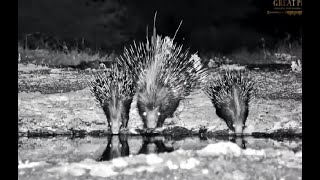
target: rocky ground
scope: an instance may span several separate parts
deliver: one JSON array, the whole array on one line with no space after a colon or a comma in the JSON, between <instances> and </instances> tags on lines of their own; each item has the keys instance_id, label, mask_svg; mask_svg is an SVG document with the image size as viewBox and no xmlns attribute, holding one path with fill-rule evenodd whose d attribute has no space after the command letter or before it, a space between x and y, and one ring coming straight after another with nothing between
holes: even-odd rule
<instances>
[{"instance_id":1,"label":"rocky ground","mask_svg":"<svg viewBox=\"0 0 320 180\"><path fill-rule=\"evenodd\" d=\"M19 179L98 179L108 177L112 179L229 179L301 179L301 149L294 151L286 149L272 149L264 148L258 151L254 147L243 150L231 143L220 142L213 142L199 150L191 149L156 155L136 155L124 158L117 158L111 161L101 162L94 161L94 157L87 154L69 160L70 153L63 157L69 161L49 161L45 155L27 155L35 149L29 141L22 137L65 135L74 135L81 136L90 135L95 136L108 134L105 116L86 87L86 82L90 77L90 71L81 71L69 69L58 69L18 64L18 83L19 87L18 100L18 120L20 141L19 154L21 161L19 168ZM257 69L249 71L251 75L258 83L257 97L251 102L247 121L245 133L257 137L270 137L274 138L295 137L302 137L302 82L301 73L295 73L288 70L268 71ZM227 133L225 123L218 118L210 101L203 92L197 91L181 103L174 117L166 120L164 128L160 130L160 134L170 134L174 136L197 134L210 137ZM143 125L136 109L136 104L134 100L131 107L128 129L123 133L130 134L138 134ZM43 151L54 154L54 150L48 152L49 146L44 145ZM64 151L63 140L58 146ZM92 154L98 154L102 152L98 150ZM77 150L71 148L72 152Z\"/></svg>"}]
</instances>

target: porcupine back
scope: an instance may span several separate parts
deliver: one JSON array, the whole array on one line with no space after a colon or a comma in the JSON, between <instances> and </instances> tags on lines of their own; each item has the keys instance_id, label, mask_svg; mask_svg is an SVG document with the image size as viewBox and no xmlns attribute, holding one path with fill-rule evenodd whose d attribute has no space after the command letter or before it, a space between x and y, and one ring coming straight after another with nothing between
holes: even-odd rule
<instances>
[{"instance_id":1,"label":"porcupine back","mask_svg":"<svg viewBox=\"0 0 320 180\"><path fill-rule=\"evenodd\" d=\"M182 83L183 85L179 95L187 95L195 89L199 87L199 79L206 76L205 70L202 65L200 59L189 59L189 49L183 51L183 45L178 45L173 42L175 37L171 39L172 38L167 37L163 38L156 33L155 20L154 21L153 33L149 41L148 32L146 38L146 42L138 42L133 41L133 44L128 47L130 48L124 47L124 53L117 58L119 65L128 67L135 79L137 81L141 80L143 76L142 74L147 74L146 71L153 64L159 64L157 66L162 68L157 73L164 77L161 77L167 85L180 84ZM180 27L182 21L179 26Z\"/></svg>"}]
</instances>

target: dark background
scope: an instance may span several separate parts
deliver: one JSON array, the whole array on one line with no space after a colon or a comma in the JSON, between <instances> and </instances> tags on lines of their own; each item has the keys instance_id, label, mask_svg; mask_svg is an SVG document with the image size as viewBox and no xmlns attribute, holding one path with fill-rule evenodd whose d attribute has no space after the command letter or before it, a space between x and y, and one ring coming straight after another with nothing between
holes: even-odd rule
<instances>
[{"instance_id":1,"label":"dark background","mask_svg":"<svg viewBox=\"0 0 320 180\"><path fill-rule=\"evenodd\" d=\"M154 15L157 10L156 28L158 33L171 36L172 38L182 19L183 21L176 38L177 41L194 50L202 52L213 51L227 53L237 49L245 47L250 50L254 50L260 46L262 36L266 41L270 49L277 42L282 40L290 35L290 41L301 40L302 26L302 16L276 15L267 15L267 10L272 10L272 0L27 0L18 0L18 36L19 42L24 42L27 34L29 38L29 46L37 47L37 44L32 44L30 39L34 38L43 41L49 41L53 44L62 44L64 41L68 46L82 48L88 47L95 50L116 51L122 50L123 46L135 40L145 40L147 25L150 35L153 24Z\"/></svg>"}]
</instances>

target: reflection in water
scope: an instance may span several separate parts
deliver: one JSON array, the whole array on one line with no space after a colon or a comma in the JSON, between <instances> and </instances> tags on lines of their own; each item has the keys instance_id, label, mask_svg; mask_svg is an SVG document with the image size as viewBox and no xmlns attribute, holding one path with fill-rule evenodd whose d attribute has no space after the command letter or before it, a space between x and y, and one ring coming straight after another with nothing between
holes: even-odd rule
<instances>
[{"instance_id":1,"label":"reflection in water","mask_svg":"<svg viewBox=\"0 0 320 180\"><path fill-rule=\"evenodd\" d=\"M246 141L244 136L239 136L241 137L237 136L218 136L214 137L214 139L219 140L225 141L229 141L234 143L237 144L240 148L245 149L246 149L246 145L247 141ZM200 135L200 140L202 141L206 141L209 139L206 137L201 137Z\"/></svg>"},{"instance_id":2,"label":"reflection in water","mask_svg":"<svg viewBox=\"0 0 320 180\"><path fill-rule=\"evenodd\" d=\"M141 136L119 135L108 136L108 144L104 151L98 160L101 161L106 161L110 160L114 158L122 157L131 155L143 154L171 152L177 149L192 150L198 150L204 147L208 144L213 143L224 142L228 141L237 144L240 148L244 149L248 148L259 149L263 149L267 147L280 148L290 149L296 151L301 150L301 140L297 139L291 141L287 140L284 140L285 144L278 141L270 139L263 139L255 138L248 136L226 136L204 137L191 137L179 138L168 136Z\"/></svg>"},{"instance_id":3,"label":"reflection in water","mask_svg":"<svg viewBox=\"0 0 320 180\"><path fill-rule=\"evenodd\" d=\"M171 152L175 149L172 147L168 147L164 144L163 139L160 139L156 137L143 137L143 144L141 148L138 153L139 154L159 153L167 152Z\"/></svg>"},{"instance_id":4,"label":"reflection in water","mask_svg":"<svg viewBox=\"0 0 320 180\"><path fill-rule=\"evenodd\" d=\"M108 140L108 144L105 150L99 160L102 161L107 161L118 157L129 156L129 152L128 137L127 135L119 135L117 136L110 136Z\"/></svg>"},{"instance_id":5,"label":"reflection in water","mask_svg":"<svg viewBox=\"0 0 320 180\"><path fill-rule=\"evenodd\" d=\"M40 137L36 138L19 137L18 146L19 146L18 153L21 160L38 161L42 161L44 156L45 156L54 161L67 158L68 161L81 161L84 155L89 157L87 158L94 158L101 161L106 161L114 158L127 156L130 155L170 152L177 149L190 150L199 150L205 147L209 144L213 144L221 142L232 142L244 149L249 149L262 150L268 148L293 151L295 153L302 150L302 138L283 138L279 139L263 138L257 138L250 136L237 137L233 136L213 136L209 137L189 136L185 137L165 136L153 136L149 137L137 135L123 135L115 136L101 137L92 137L88 136L84 138L57 137L45 138ZM68 150L71 149L78 149L80 153L73 153ZM96 153L99 153L97 158Z\"/></svg>"},{"instance_id":6,"label":"reflection in water","mask_svg":"<svg viewBox=\"0 0 320 180\"><path fill-rule=\"evenodd\" d=\"M128 135L117 135L119 136L113 135L115 136L110 136L108 140L108 145L99 159L99 161L107 161L118 157L129 156L130 152L130 148L128 142ZM141 138L143 142L141 147L137 154L144 154L157 153L170 152L174 151L174 147L167 147L164 143L165 138L163 137L149 136L145 136Z\"/></svg>"},{"instance_id":7,"label":"reflection in water","mask_svg":"<svg viewBox=\"0 0 320 180\"><path fill-rule=\"evenodd\" d=\"M242 137L231 137L230 141L237 144L240 148L245 149L246 149L246 142L244 138Z\"/></svg>"}]
</instances>

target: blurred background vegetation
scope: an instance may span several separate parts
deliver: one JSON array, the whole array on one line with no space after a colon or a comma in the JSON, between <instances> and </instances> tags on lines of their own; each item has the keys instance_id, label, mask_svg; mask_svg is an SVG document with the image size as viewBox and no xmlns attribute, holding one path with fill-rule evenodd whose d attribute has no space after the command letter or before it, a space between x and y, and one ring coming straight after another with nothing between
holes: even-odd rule
<instances>
[{"instance_id":1,"label":"blurred background vegetation","mask_svg":"<svg viewBox=\"0 0 320 180\"><path fill-rule=\"evenodd\" d=\"M205 59L208 63L214 57L230 57L234 63L251 64L273 63L277 58L274 53L287 53L301 60L302 28L302 16L283 15L267 15L266 11L272 9L272 1L250 0L141 0L34 0L26 1L18 0L18 50L23 61L30 61L38 64L63 65L77 65L82 62L97 61L113 61L117 55L122 52L124 46L131 44L133 40L144 41L146 37L147 26L150 35L153 22L154 14L157 10L156 28L159 34L172 38L181 20L184 20L175 40L179 43L183 43L186 47L190 47L191 52L199 52L201 58Z\"/></svg>"}]
</instances>

